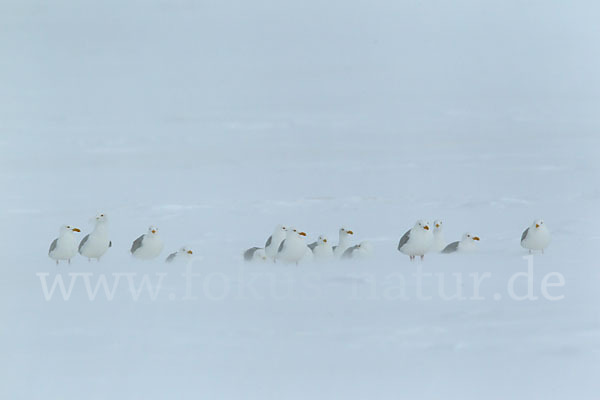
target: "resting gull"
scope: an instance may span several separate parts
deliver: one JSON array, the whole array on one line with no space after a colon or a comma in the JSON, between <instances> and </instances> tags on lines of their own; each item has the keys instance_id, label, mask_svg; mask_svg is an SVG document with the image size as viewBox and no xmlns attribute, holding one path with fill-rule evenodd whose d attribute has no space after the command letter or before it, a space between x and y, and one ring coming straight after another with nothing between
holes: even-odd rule
<instances>
[{"instance_id":1,"label":"resting gull","mask_svg":"<svg viewBox=\"0 0 600 400\"><path fill-rule=\"evenodd\" d=\"M339 240L338 245L333 247L334 255L338 258L342 257L341 256L348 247L350 247L350 235L354 235L353 231L343 227L339 229Z\"/></svg>"},{"instance_id":2,"label":"resting gull","mask_svg":"<svg viewBox=\"0 0 600 400\"><path fill-rule=\"evenodd\" d=\"M164 245L158 234L157 228L153 226L150 226L147 233L141 236L134 241L130 250L133 255L137 258L144 260L149 260L157 257L161 252L164 246Z\"/></svg>"},{"instance_id":3,"label":"resting gull","mask_svg":"<svg viewBox=\"0 0 600 400\"><path fill-rule=\"evenodd\" d=\"M476 241L480 241L480 238L469 233L464 233L460 241L453 242L447 245L442 251L442 253L467 252L476 250Z\"/></svg>"},{"instance_id":4,"label":"resting gull","mask_svg":"<svg viewBox=\"0 0 600 400\"><path fill-rule=\"evenodd\" d=\"M433 231L434 241L430 251L438 253L447 247L447 243L444 237L443 230L443 222L440 220L434 220Z\"/></svg>"},{"instance_id":5,"label":"resting gull","mask_svg":"<svg viewBox=\"0 0 600 400\"><path fill-rule=\"evenodd\" d=\"M175 252L170 254L164 261L168 263L182 261L188 261L192 258L193 254L193 251L184 246L179 249L179 250Z\"/></svg>"}]
</instances>

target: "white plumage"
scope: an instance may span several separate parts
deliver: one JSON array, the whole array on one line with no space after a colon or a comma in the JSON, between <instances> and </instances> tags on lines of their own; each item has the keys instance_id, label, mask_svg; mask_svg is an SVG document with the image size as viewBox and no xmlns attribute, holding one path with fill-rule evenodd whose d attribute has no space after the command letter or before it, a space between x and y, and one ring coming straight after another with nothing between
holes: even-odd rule
<instances>
[{"instance_id":1,"label":"white plumage","mask_svg":"<svg viewBox=\"0 0 600 400\"><path fill-rule=\"evenodd\" d=\"M544 252L544 250L549 244L551 240L551 235L546 225L542 219L537 219L533 221L530 227L525 230L522 235L521 240L521 247L528 249L530 253L534 250Z\"/></svg>"},{"instance_id":2,"label":"white plumage","mask_svg":"<svg viewBox=\"0 0 600 400\"><path fill-rule=\"evenodd\" d=\"M56 265L61 260L66 260L70 263L71 259L77 254L77 240L73 232L80 232L80 229L67 225L63 225L59 231L59 237L54 240L51 244L48 253L49 257L56 261Z\"/></svg>"},{"instance_id":3,"label":"white plumage","mask_svg":"<svg viewBox=\"0 0 600 400\"><path fill-rule=\"evenodd\" d=\"M404 234L400 240L398 247L399 251L409 256L412 261L416 256L420 256L423 260L425 254L430 250L434 240L432 231L431 231L429 223L423 220L418 220L412 228Z\"/></svg>"},{"instance_id":4,"label":"white plumage","mask_svg":"<svg viewBox=\"0 0 600 400\"><path fill-rule=\"evenodd\" d=\"M434 238L432 246L430 250L432 252L440 252L447 247L447 243L444 236L443 229L443 222L440 220L435 220L433 226L433 234Z\"/></svg>"},{"instance_id":5,"label":"white plumage","mask_svg":"<svg viewBox=\"0 0 600 400\"><path fill-rule=\"evenodd\" d=\"M83 256L88 258L88 260L94 258L98 260L103 256L111 245L111 243L108 234L108 217L103 213L95 216L95 225L94 230L83 238L79 245L79 253Z\"/></svg>"},{"instance_id":6,"label":"white plumage","mask_svg":"<svg viewBox=\"0 0 600 400\"><path fill-rule=\"evenodd\" d=\"M141 236L134 241L130 250L133 255L137 258L144 260L148 260L153 259L159 256L163 249L164 245L158 234L157 228L153 226L150 226L147 233Z\"/></svg>"}]
</instances>

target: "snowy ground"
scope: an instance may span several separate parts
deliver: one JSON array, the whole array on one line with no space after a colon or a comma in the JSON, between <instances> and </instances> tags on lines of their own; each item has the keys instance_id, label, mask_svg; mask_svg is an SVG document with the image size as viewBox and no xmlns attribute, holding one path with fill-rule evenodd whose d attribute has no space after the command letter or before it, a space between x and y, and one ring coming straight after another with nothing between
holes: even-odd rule
<instances>
[{"instance_id":1,"label":"snowy ground","mask_svg":"<svg viewBox=\"0 0 600 400\"><path fill-rule=\"evenodd\" d=\"M74 4L64 1L52 6L44 2L10 2L0 5L1 47L10 60L0 65L5 80L0 98L0 183L4 189L0 204L2 254L0 286L0 397L10 399L318 398L429 399L596 399L600 391L599 267L595 251L599 244L598 131L599 57L589 51L599 38L588 9L510 4L503 8L459 1L469 12L427 2L394 4L240 4L177 2ZM262 245L277 223L292 224L315 238L322 232L334 240L341 224L376 246L371 261L297 266L245 264L240 255L247 246ZM446 239L457 240L466 229L483 238L477 255L432 255L412 264L395 250L399 237L419 218L444 219ZM63 223L90 230L90 217L101 211L110 215L113 247L99 264L77 257L71 265L54 266L46 251ZM522 231L536 217L543 217L555 236L547 253L533 258L533 300L511 300L507 289L510 277L529 268L518 242ZM188 266L134 261L128 253L131 242L151 224L157 225L166 244L164 256L187 243L201 257ZM90 301L84 284L105 277L112 286L115 275L122 274L111 300L102 290ZM56 277L75 284L67 301L56 291L47 302L41 281L53 282ZM540 288L545 274L559 272L566 284L548 290L558 301L546 300ZM145 289L132 296L129 283L139 288L145 273L153 284L163 279L154 299ZM444 300L437 283L441 273L446 294L456 293L455 273L462 277L462 299ZM476 300L471 279L474 274L489 273ZM515 291L520 295L528 290L526 279L516 280ZM422 277L422 298L418 297L419 273L435 275Z\"/></svg>"}]
</instances>

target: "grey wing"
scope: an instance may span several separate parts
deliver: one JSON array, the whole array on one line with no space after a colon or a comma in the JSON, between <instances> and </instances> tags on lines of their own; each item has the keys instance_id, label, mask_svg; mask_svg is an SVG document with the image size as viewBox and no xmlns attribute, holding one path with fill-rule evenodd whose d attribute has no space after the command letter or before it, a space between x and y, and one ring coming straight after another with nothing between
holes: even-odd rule
<instances>
[{"instance_id":1,"label":"grey wing","mask_svg":"<svg viewBox=\"0 0 600 400\"><path fill-rule=\"evenodd\" d=\"M261 249L258 247L254 247L247 249L244 253L244 260L247 261L251 261L253 258L254 253L259 249Z\"/></svg>"},{"instance_id":2,"label":"grey wing","mask_svg":"<svg viewBox=\"0 0 600 400\"><path fill-rule=\"evenodd\" d=\"M57 247L57 243L58 239L56 239L51 243L48 253L49 254Z\"/></svg>"},{"instance_id":3,"label":"grey wing","mask_svg":"<svg viewBox=\"0 0 600 400\"><path fill-rule=\"evenodd\" d=\"M398 245L397 249L400 250L408 241L410 237L410 230L408 230L401 238Z\"/></svg>"},{"instance_id":4,"label":"grey wing","mask_svg":"<svg viewBox=\"0 0 600 400\"><path fill-rule=\"evenodd\" d=\"M278 253L282 252L284 247L285 239L281 242L281 243L278 250Z\"/></svg>"},{"instance_id":5,"label":"grey wing","mask_svg":"<svg viewBox=\"0 0 600 400\"><path fill-rule=\"evenodd\" d=\"M359 246L360 245L357 245L350 247L344 251L341 257L341 258L346 259L352 258L352 255L355 249L356 250Z\"/></svg>"},{"instance_id":6,"label":"grey wing","mask_svg":"<svg viewBox=\"0 0 600 400\"><path fill-rule=\"evenodd\" d=\"M269 236L269 237L266 242L265 244L265 248L269 246L270 246L270 245L272 241L272 236Z\"/></svg>"},{"instance_id":7,"label":"grey wing","mask_svg":"<svg viewBox=\"0 0 600 400\"><path fill-rule=\"evenodd\" d=\"M174 253L172 253L166 258L165 262L172 262L175 258L177 254L175 251Z\"/></svg>"},{"instance_id":8,"label":"grey wing","mask_svg":"<svg viewBox=\"0 0 600 400\"><path fill-rule=\"evenodd\" d=\"M529 229L528 227L522 234L521 238L521 242L526 239Z\"/></svg>"},{"instance_id":9,"label":"grey wing","mask_svg":"<svg viewBox=\"0 0 600 400\"><path fill-rule=\"evenodd\" d=\"M442 251L442 253L452 253L457 251L458 249L459 242L457 241L455 242L453 242L446 246Z\"/></svg>"},{"instance_id":10,"label":"grey wing","mask_svg":"<svg viewBox=\"0 0 600 400\"><path fill-rule=\"evenodd\" d=\"M79 253L81 253L82 247L84 246L88 239L89 238L89 234L85 236L81 241L78 248Z\"/></svg>"},{"instance_id":11,"label":"grey wing","mask_svg":"<svg viewBox=\"0 0 600 400\"><path fill-rule=\"evenodd\" d=\"M308 246L311 250L315 250L314 249L317 245L318 244L315 240L315 242L308 244Z\"/></svg>"},{"instance_id":12,"label":"grey wing","mask_svg":"<svg viewBox=\"0 0 600 400\"><path fill-rule=\"evenodd\" d=\"M130 251L132 254L138 249L142 246L142 242L144 237L144 235L142 235L136 239L133 243Z\"/></svg>"}]
</instances>

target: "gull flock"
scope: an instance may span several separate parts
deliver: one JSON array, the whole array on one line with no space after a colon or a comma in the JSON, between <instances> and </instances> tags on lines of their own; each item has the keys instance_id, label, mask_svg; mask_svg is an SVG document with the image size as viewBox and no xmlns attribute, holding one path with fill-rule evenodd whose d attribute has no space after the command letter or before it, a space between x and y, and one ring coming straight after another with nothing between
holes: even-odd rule
<instances>
[{"instance_id":1,"label":"gull flock","mask_svg":"<svg viewBox=\"0 0 600 400\"><path fill-rule=\"evenodd\" d=\"M374 252L373 246L368 240L353 244L354 231L345 227L340 228L338 232L338 242L333 246L325 235L321 235L313 242L307 244L307 234L293 227L278 225L267 239L263 247L251 247L242 254L246 262L269 262L289 264L298 264L311 261L324 262L335 260L364 259L371 257ZM476 251L480 237L466 231L459 241L447 243L443 233L443 221L437 220L432 224L425 220L418 220L399 240L397 250L408 257L412 261L419 257L422 261L427 253L466 253ZM58 264L61 260L69 263L78 253L90 261L95 258L98 262L112 245L109 235L107 214L101 213L95 217L93 230L78 242L76 234L82 231L78 228L68 225L60 226L58 238L52 240L48 253L49 257ZM150 226L146 232L133 241L130 250L132 256L141 260L153 260L160 256L164 248L164 244L155 226ZM544 252L551 240L551 233L542 219L537 219L523 231L520 242L522 247L528 250ZM189 260L193 257L193 251L185 246L167 256L165 262L170 263Z\"/></svg>"}]
</instances>

